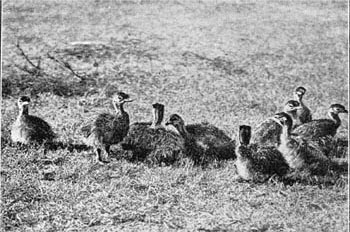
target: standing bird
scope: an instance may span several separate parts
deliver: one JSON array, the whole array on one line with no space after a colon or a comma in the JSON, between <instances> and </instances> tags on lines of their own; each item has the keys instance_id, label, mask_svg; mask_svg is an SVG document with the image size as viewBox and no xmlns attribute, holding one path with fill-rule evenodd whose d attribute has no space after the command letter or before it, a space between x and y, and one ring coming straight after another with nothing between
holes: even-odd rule
<instances>
[{"instance_id":1,"label":"standing bird","mask_svg":"<svg viewBox=\"0 0 350 232\"><path fill-rule=\"evenodd\" d=\"M27 145L31 143L37 144L41 144L45 142L51 142L56 137L54 131L53 133L51 126L47 122L40 118L29 114L29 108L30 98L26 96L21 96L18 100L19 114L16 120L13 124L11 130L11 140L16 143L26 144Z\"/></svg>"},{"instance_id":2,"label":"standing bird","mask_svg":"<svg viewBox=\"0 0 350 232\"><path fill-rule=\"evenodd\" d=\"M86 144L93 147L97 157L97 160L101 162L108 162L108 156L110 152L110 146L114 144L121 142L126 135L128 131L130 122L128 113L124 109L124 103L134 101L129 98L128 94L121 92L116 93L112 98L113 104L116 114L103 113L97 116L97 117L93 123L82 127L81 130L83 134L86 139Z\"/></svg>"},{"instance_id":3,"label":"standing bird","mask_svg":"<svg viewBox=\"0 0 350 232\"><path fill-rule=\"evenodd\" d=\"M325 155L318 147L308 143L308 141L302 139L297 137L292 136L291 132L292 130L292 118L287 114L283 112L275 114L273 118L276 122L282 126L282 132L280 136L280 143L277 148L281 153L285 159L291 169L300 172L305 171L309 175L325 175L329 168L330 161Z\"/></svg>"},{"instance_id":4,"label":"standing bird","mask_svg":"<svg viewBox=\"0 0 350 232\"><path fill-rule=\"evenodd\" d=\"M293 130L293 133L302 138L311 140L313 139L317 139L321 137L330 136L334 137L341 123L339 116L340 113L348 113L348 112L343 105L339 104L332 104L329 109L328 112L329 119L323 119L313 120L298 127Z\"/></svg>"},{"instance_id":5,"label":"standing bird","mask_svg":"<svg viewBox=\"0 0 350 232\"><path fill-rule=\"evenodd\" d=\"M242 179L247 180L264 181L268 178L274 175L281 176L285 175L288 171L289 167L281 153L274 147L259 147L254 144L250 144L251 132L251 127L246 125L239 126L238 144L236 147L236 154L237 158L235 162L238 174Z\"/></svg>"},{"instance_id":6,"label":"standing bird","mask_svg":"<svg viewBox=\"0 0 350 232\"><path fill-rule=\"evenodd\" d=\"M306 89L303 87L301 86L297 88L296 89L294 92L294 100L298 101L301 107L296 112L296 120L293 121L293 127L296 127L308 122L310 122L312 119L312 115L310 110L303 102L303 97L306 92Z\"/></svg>"},{"instance_id":7,"label":"standing bird","mask_svg":"<svg viewBox=\"0 0 350 232\"><path fill-rule=\"evenodd\" d=\"M235 158L234 152L235 148L234 142L230 139L223 142L217 137L218 133L222 135L223 132L211 125L206 126L197 124L186 126L184 120L180 116L176 114L172 114L167 121L166 125L171 125L176 128L179 133L185 140L186 152L189 157L193 159L196 164L204 164L211 160Z\"/></svg>"},{"instance_id":8,"label":"standing bird","mask_svg":"<svg viewBox=\"0 0 350 232\"><path fill-rule=\"evenodd\" d=\"M282 129L280 125L271 117L270 117L259 125L254 131L252 140L253 144L256 144L260 146L274 146L280 142L280 136ZM288 114L294 120L298 119L297 118L296 110L300 109L300 103L294 100L290 100L285 104L284 108L284 112Z\"/></svg>"},{"instance_id":9,"label":"standing bird","mask_svg":"<svg viewBox=\"0 0 350 232\"><path fill-rule=\"evenodd\" d=\"M156 103L152 105L153 109L153 122L140 122L132 124L127 135L124 139L121 145L124 150L131 150L133 154L133 157L141 160L146 159L149 163L154 164L171 164L179 160L182 156L184 152L184 140L175 132L166 130L161 124L163 120L164 116L164 105L162 104Z\"/></svg>"}]
</instances>

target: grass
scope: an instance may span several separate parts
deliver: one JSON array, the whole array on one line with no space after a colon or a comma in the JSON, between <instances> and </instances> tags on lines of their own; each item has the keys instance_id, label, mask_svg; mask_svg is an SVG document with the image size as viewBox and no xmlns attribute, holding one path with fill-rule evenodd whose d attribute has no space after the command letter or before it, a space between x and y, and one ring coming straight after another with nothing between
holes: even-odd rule
<instances>
[{"instance_id":1,"label":"grass","mask_svg":"<svg viewBox=\"0 0 350 232\"><path fill-rule=\"evenodd\" d=\"M69 144L82 144L78 128L98 112L111 111L109 96L117 90L124 90L137 100L126 107L131 116L131 121L149 121L151 117L150 104L158 101L166 105L166 117L172 113L179 113L188 123L208 121L224 130L228 135L235 137L239 124L257 125L268 116L282 109L283 103L290 99L294 88L302 84L306 89L305 102L312 110L314 118L324 117L330 104L337 103L348 105L348 34L347 1L209 1L73 1L17 1L4 1L3 6L1 142L1 230L17 231L117 230L250 231L348 231L348 185L314 185L297 183L289 185L274 181L262 184L236 181L233 162L229 161L203 169L198 167L151 167L141 163L134 163L118 158L118 152L111 164L101 166L93 163L89 152L64 148L48 152L43 148L15 148L9 141L9 127L16 116L16 98L22 94L29 94L33 100L30 112L47 120L59 136L59 141ZM17 41L34 64L41 60L39 74L24 58L15 46ZM79 78L66 68L48 57L48 53L68 63L83 78ZM342 116L342 124L338 131L338 137L348 137L348 118ZM72 42L92 41L87 45L72 45ZM343 157L347 160L348 150Z\"/></svg>"}]
</instances>

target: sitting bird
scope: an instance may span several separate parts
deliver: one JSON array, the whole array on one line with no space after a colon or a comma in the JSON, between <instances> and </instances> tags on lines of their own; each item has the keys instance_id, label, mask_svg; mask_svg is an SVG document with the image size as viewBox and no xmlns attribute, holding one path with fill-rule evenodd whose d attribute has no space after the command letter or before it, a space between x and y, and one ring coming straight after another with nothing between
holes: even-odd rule
<instances>
[{"instance_id":1,"label":"sitting bird","mask_svg":"<svg viewBox=\"0 0 350 232\"><path fill-rule=\"evenodd\" d=\"M274 147L259 147L254 144L250 144L251 132L251 127L246 125L239 126L238 144L236 147L236 154L237 158L235 161L235 163L239 177L245 180L264 181L274 175L281 176L285 175L288 171L289 167L281 153Z\"/></svg>"},{"instance_id":2,"label":"sitting bird","mask_svg":"<svg viewBox=\"0 0 350 232\"><path fill-rule=\"evenodd\" d=\"M166 125L172 125L185 140L186 154L197 164L205 164L212 160L223 159L235 158L234 151L235 147L234 143L230 138L225 144L224 142L218 143L221 140L216 137L218 129L210 126L206 128L202 125L195 128L195 126L191 126L187 127L183 119L177 114L172 114L167 121ZM199 133L194 133L197 131ZM200 127L203 126L203 128Z\"/></svg>"},{"instance_id":3,"label":"sitting bird","mask_svg":"<svg viewBox=\"0 0 350 232\"><path fill-rule=\"evenodd\" d=\"M200 164L202 160L203 156L203 155L208 148L206 145L197 142L193 135L188 132L185 126L184 120L177 114L171 114L165 125L168 126L173 126L181 136L184 140L185 153L186 157L187 157L194 161L195 164Z\"/></svg>"},{"instance_id":4,"label":"sitting bird","mask_svg":"<svg viewBox=\"0 0 350 232\"><path fill-rule=\"evenodd\" d=\"M312 119L312 115L310 109L305 105L303 101L303 97L306 92L306 89L303 87L301 86L297 88L296 89L294 92L294 100L298 101L301 107L300 108L296 110L296 120L293 121L293 127L297 127L298 126L311 121Z\"/></svg>"},{"instance_id":5,"label":"sitting bird","mask_svg":"<svg viewBox=\"0 0 350 232\"><path fill-rule=\"evenodd\" d=\"M283 112L275 114L273 118L276 122L282 126L282 132L280 135L280 143L277 148L281 153L285 159L291 169L300 172L305 170L307 174L316 175L322 175L326 173L329 167L330 161L326 155L322 151L322 150L307 141L292 135L292 118L287 114Z\"/></svg>"},{"instance_id":6,"label":"sitting bird","mask_svg":"<svg viewBox=\"0 0 350 232\"><path fill-rule=\"evenodd\" d=\"M280 142L280 134L282 130L281 126L273 120L273 117L270 117L259 125L258 125L254 131L252 139L252 143L261 146L274 146ZM291 116L293 118L292 119L296 120L297 116L296 112L299 108L300 110L300 103L294 100L290 100L285 104L284 108L284 112Z\"/></svg>"},{"instance_id":7,"label":"sitting bird","mask_svg":"<svg viewBox=\"0 0 350 232\"><path fill-rule=\"evenodd\" d=\"M293 130L293 134L294 134L304 139L317 139L321 137L330 136L334 137L336 134L337 130L341 124L341 119L340 121L339 114L342 113L348 113L348 112L343 105L339 104L332 104L329 109L328 112L329 119L321 119L313 120L298 127Z\"/></svg>"},{"instance_id":8,"label":"sitting bird","mask_svg":"<svg viewBox=\"0 0 350 232\"><path fill-rule=\"evenodd\" d=\"M130 150L133 154L133 158L141 160L145 160L151 164L163 164L167 165L172 164L178 161L182 156L184 152L184 142L183 138L176 133L167 129L163 127L162 123L164 116L164 105L162 104L156 103L152 105L153 109L153 122L137 122L131 125L129 131L127 135L124 139L121 145L124 150Z\"/></svg>"},{"instance_id":9,"label":"sitting bird","mask_svg":"<svg viewBox=\"0 0 350 232\"><path fill-rule=\"evenodd\" d=\"M11 140L15 143L19 143L28 145L29 144L41 144L47 142L51 142L56 136L51 127L47 122L37 116L29 115L29 108L30 98L26 96L21 96L18 100L19 114L16 120L13 124L11 130Z\"/></svg>"},{"instance_id":10,"label":"sitting bird","mask_svg":"<svg viewBox=\"0 0 350 232\"><path fill-rule=\"evenodd\" d=\"M81 130L85 138L86 144L93 147L98 161L103 162L109 162L108 157L110 150L110 146L121 142L126 135L128 131L130 122L128 113L124 109L124 104L133 101L127 93L119 92L114 95L112 100L113 104L116 114L105 113L99 114L92 124L86 125L81 128Z\"/></svg>"}]
</instances>

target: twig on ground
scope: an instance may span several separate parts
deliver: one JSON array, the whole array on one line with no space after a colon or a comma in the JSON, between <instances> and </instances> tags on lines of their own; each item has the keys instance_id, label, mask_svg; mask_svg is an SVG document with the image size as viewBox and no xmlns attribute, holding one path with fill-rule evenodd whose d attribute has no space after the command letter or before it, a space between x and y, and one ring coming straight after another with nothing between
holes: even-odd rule
<instances>
[{"instance_id":1,"label":"twig on ground","mask_svg":"<svg viewBox=\"0 0 350 232\"><path fill-rule=\"evenodd\" d=\"M61 66L69 70L72 74L80 79L80 81L86 81L86 79L85 75L81 75L77 73L67 61L61 60L55 57L48 52L47 55L48 58L54 61L60 65Z\"/></svg>"},{"instance_id":2,"label":"twig on ground","mask_svg":"<svg viewBox=\"0 0 350 232\"><path fill-rule=\"evenodd\" d=\"M32 71L25 67L21 67L21 69L18 65L17 67L24 71L25 71L31 74L32 75L38 75L36 76L42 75L42 70L40 66L41 62L41 56L39 59L37 65L35 65L21 47L18 40L17 39L16 47L19 51L21 55L22 56L23 56L26 61L36 70L34 71Z\"/></svg>"}]
</instances>

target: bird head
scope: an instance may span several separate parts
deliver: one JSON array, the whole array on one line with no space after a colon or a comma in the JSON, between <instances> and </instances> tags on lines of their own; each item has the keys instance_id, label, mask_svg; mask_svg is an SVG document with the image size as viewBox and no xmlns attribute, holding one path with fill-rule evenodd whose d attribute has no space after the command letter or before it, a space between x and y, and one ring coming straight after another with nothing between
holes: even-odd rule
<instances>
[{"instance_id":1,"label":"bird head","mask_svg":"<svg viewBox=\"0 0 350 232\"><path fill-rule=\"evenodd\" d=\"M330 107L330 112L337 114L342 113L348 113L348 112L345 107L346 106L344 106L340 104L332 104Z\"/></svg>"},{"instance_id":2,"label":"bird head","mask_svg":"<svg viewBox=\"0 0 350 232\"><path fill-rule=\"evenodd\" d=\"M165 124L166 125L171 125L178 129L179 128L184 127L184 123L185 124L183 119L177 114L171 114L169 118Z\"/></svg>"},{"instance_id":3,"label":"bird head","mask_svg":"<svg viewBox=\"0 0 350 232\"><path fill-rule=\"evenodd\" d=\"M27 96L22 96L18 99L17 103L19 107L19 108L23 108L23 107L28 105L30 102L31 101L29 97Z\"/></svg>"},{"instance_id":4,"label":"bird head","mask_svg":"<svg viewBox=\"0 0 350 232\"><path fill-rule=\"evenodd\" d=\"M306 89L304 87L300 86L301 87L296 88L294 94L295 92L295 94L298 98L302 98L305 93L306 93Z\"/></svg>"},{"instance_id":5,"label":"bird head","mask_svg":"<svg viewBox=\"0 0 350 232\"><path fill-rule=\"evenodd\" d=\"M156 110L160 111L164 111L164 105L159 103L156 103L152 104L152 107Z\"/></svg>"},{"instance_id":6,"label":"bird head","mask_svg":"<svg viewBox=\"0 0 350 232\"><path fill-rule=\"evenodd\" d=\"M294 100L290 100L285 104L284 108L284 112L292 112L297 110L301 108L302 108L299 102Z\"/></svg>"},{"instance_id":7,"label":"bird head","mask_svg":"<svg viewBox=\"0 0 350 232\"><path fill-rule=\"evenodd\" d=\"M250 141L251 135L251 127L247 125L240 125L239 128L239 132L238 137L239 135L239 140L240 144L244 145L248 145Z\"/></svg>"},{"instance_id":8,"label":"bird head","mask_svg":"<svg viewBox=\"0 0 350 232\"><path fill-rule=\"evenodd\" d=\"M292 128L292 119L288 114L284 112L279 112L281 113L277 113L271 118L275 121L282 126L287 126L288 128Z\"/></svg>"},{"instance_id":9,"label":"bird head","mask_svg":"<svg viewBox=\"0 0 350 232\"><path fill-rule=\"evenodd\" d=\"M116 93L113 97L113 101L114 103L119 105L122 104L126 103L127 102L131 102L134 100L129 98L131 97L127 94L123 92L120 92Z\"/></svg>"}]
</instances>

